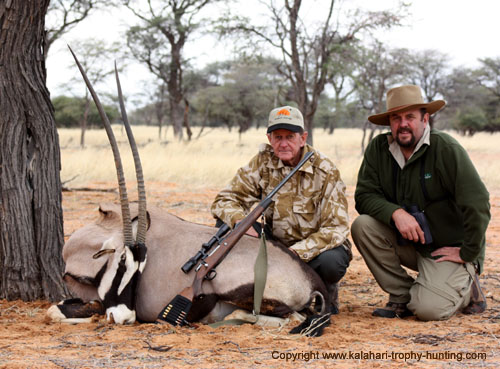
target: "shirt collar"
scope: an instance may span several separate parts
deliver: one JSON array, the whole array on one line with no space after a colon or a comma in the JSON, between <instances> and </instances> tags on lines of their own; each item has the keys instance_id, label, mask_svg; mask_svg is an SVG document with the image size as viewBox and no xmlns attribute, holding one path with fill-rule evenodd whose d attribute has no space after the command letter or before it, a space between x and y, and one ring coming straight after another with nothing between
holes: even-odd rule
<instances>
[{"instance_id":1,"label":"shirt collar","mask_svg":"<svg viewBox=\"0 0 500 369\"><path fill-rule=\"evenodd\" d=\"M392 136L393 135L388 135L389 150L401 169L405 167L406 161L398 143L396 141ZM430 131L431 131L429 123L425 127L423 134L421 138L418 142L412 154L408 160L425 144L430 146Z\"/></svg>"}]
</instances>

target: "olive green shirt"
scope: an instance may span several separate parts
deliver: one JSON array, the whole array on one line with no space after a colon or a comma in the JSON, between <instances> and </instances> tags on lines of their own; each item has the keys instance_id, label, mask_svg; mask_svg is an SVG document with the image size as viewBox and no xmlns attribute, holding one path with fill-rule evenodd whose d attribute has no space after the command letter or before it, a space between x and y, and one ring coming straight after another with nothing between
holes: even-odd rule
<instances>
[{"instance_id":1,"label":"olive green shirt","mask_svg":"<svg viewBox=\"0 0 500 369\"><path fill-rule=\"evenodd\" d=\"M431 129L426 140L420 140L419 146L406 162L402 161L397 151L390 132L378 135L368 145L359 171L355 197L356 210L361 214L367 214L395 228L391 219L393 212L403 206L417 205L426 215L434 242L427 245L416 244L415 248L423 255L429 257L434 250L446 246L459 247L462 260L476 264L481 271L485 255L485 234L490 218L489 194L465 150L456 140L446 133Z\"/></svg>"}]
</instances>

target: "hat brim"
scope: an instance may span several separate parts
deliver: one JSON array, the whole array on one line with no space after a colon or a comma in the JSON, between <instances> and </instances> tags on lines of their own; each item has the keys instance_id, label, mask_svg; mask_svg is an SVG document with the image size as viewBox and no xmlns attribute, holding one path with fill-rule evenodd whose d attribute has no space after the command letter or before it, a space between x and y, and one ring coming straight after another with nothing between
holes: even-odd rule
<instances>
[{"instance_id":1,"label":"hat brim","mask_svg":"<svg viewBox=\"0 0 500 369\"><path fill-rule=\"evenodd\" d=\"M384 113L373 115L368 117L368 120L373 123L379 125L383 125L390 126L389 117L391 114L398 113L403 111L415 109L426 108L427 112L431 115L440 110L446 104L444 100L436 100L429 103L421 104L408 105L400 107Z\"/></svg>"},{"instance_id":2,"label":"hat brim","mask_svg":"<svg viewBox=\"0 0 500 369\"><path fill-rule=\"evenodd\" d=\"M301 133L304 131L302 127L295 125L284 123L278 123L280 124L275 124L269 127L268 126L267 133L270 133L275 130L280 129L285 129L294 132Z\"/></svg>"}]
</instances>

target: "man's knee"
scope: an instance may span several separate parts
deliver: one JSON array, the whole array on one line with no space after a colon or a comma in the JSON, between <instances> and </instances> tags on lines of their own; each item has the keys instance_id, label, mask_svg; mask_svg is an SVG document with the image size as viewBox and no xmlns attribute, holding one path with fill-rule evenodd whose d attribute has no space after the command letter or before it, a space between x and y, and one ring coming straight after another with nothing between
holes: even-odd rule
<instances>
[{"instance_id":1,"label":"man's knee","mask_svg":"<svg viewBox=\"0 0 500 369\"><path fill-rule=\"evenodd\" d=\"M352 236L356 243L356 239L365 235L368 229L373 227L373 223L376 222L374 218L368 215L362 214L364 215L359 215L353 222L351 226L351 232Z\"/></svg>"},{"instance_id":2,"label":"man's knee","mask_svg":"<svg viewBox=\"0 0 500 369\"><path fill-rule=\"evenodd\" d=\"M409 303L407 307L419 320L424 321L428 321L447 320L457 311L452 309L441 306L438 306L435 302L427 301L424 302L420 301L417 303Z\"/></svg>"},{"instance_id":3,"label":"man's knee","mask_svg":"<svg viewBox=\"0 0 500 369\"><path fill-rule=\"evenodd\" d=\"M466 297L455 298L451 298L430 290L426 287L422 286L417 283L410 290L411 300L407 306L419 320L428 321L447 320L457 312L465 303Z\"/></svg>"},{"instance_id":4,"label":"man's knee","mask_svg":"<svg viewBox=\"0 0 500 369\"><path fill-rule=\"evenodd\" d=\"M387 244L386 240L388 236L387 232L391 231L387 225L368 215L363 214L357 217L351 225L351 235L356 246L360 251L371 247L371 245L375 245L378 247L382 247Z\"/></svg>"},{"instance_id":5,"label":"man's knee","mask_svg":"<svg viewBox=\"0 0 500 369\"><path fill-rule=\"evenodd\" d=\"M342 246L341 246L328 250L320 254L316 258L309 262L309 265L318 273L322 280L329 284L338 282L345 274L350 262L349 252Z\"/></svg>"}]
</instances>

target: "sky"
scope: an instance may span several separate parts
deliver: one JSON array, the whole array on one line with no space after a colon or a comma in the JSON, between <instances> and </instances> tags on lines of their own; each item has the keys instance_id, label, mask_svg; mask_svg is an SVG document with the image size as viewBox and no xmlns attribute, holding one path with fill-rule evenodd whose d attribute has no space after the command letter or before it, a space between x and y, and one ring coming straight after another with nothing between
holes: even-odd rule
<instances>
[{"instance_id":1,"label":"sky","mask_svg":"<svg viewBox=\"0 0 500 369\"><path fill-rule=\"evenodd\" d=\"M449 0L414 0L410 8L411 16L406 27L383 32L379 36L388 46L403 47L413 50L435 49L450 56L451 66L479 67L478 58L493 57L500 57L500 47L496 41L500 34L500 0L477 0L471 1ZM135 23L135 18L127 11L119 12L115 10L111 13L107 12L96 13L54 44L49 53L47 64L48 75L47 83L53 97L65 92L59 87L77 72L66 46L90 36L111 41L122 39L128 25ZM186 45L186 53L197 67L201 67L206 63L229 58L232 45L227 42L216 42L210 37L199 37ZM124 92L130 95L137 94L143 87L143 80L151 79L151 76L144 67L137 64L131 64L121 76ZM361 8L373 10L392 9L397 5L398 0L343 0L347 4L357 4ZM326 0L303 0L302 11L308 16L317 13ZM251 13L253 9L248 0L242 12ZM114 82L109 80L108 84L114 89Z\"/></svg>"}]
</instances>

